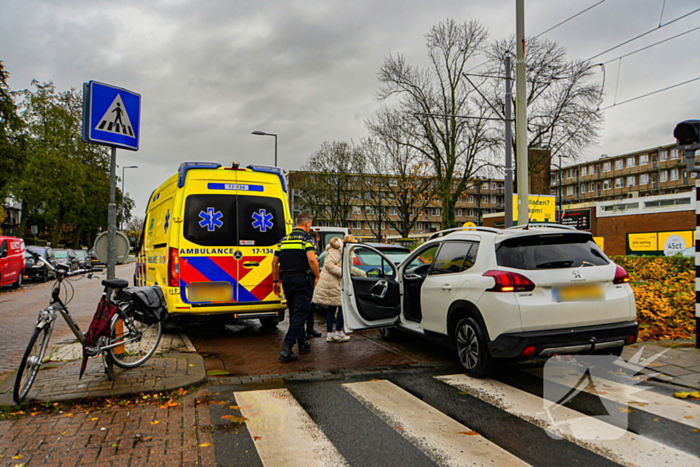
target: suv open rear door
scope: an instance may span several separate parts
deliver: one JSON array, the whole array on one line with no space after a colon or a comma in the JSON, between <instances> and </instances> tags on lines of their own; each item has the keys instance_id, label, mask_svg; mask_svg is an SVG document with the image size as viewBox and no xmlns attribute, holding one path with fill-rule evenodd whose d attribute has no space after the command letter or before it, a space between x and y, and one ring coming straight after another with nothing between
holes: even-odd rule
<instances>
[{"instance_id":1,"label":"suv open rear door","mask_svg":"<svg viewBox=\"0 0 700 467\"><path fill-rule=\"evenodd\" d=\"M351 331L372 328L390 326L397 322L400 312L400 289L397 280L397 270L394 264L377 250L367 245L347 243L344 247L342 265L342 305L346 331Z\"/></svg>"}]
</instances>

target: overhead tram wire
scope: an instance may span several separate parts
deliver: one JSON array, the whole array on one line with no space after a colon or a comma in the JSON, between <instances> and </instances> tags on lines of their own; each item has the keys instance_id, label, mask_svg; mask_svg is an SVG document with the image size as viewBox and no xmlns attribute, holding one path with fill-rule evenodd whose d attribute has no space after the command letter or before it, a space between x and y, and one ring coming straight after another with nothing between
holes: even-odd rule
<instances>
[{"instance_id":1,"label":"overhead tram wire","mask_svg":"<svg viewBox=\"0 0 700 467\"><path fill-rule=\"evenodd\" d=\"M679 37L683 36L689 33L700 29L700 26L696 27L676 35L657 42L641 48L609 60L602 63L605 64L610 63L637 53L672 40Z\"/></svg>"},{"instance_id":2,"label":"overhead tram wire","mask_svg":"<svg viewBox=\"0 0 700 467\"><path fill-rule=\"evenodd\" d=\"M559 23L544 31L533 37L537 38L542 35L553 30L554 29L560 26L582 14L588 11L605 2L607 0L602 0L597 3L581 11Z\"/></svg>"},{"instance_id":3,"label":"overhead tram wire","mask_svg":"<svg viewBox=\"0 0 700 467\"><path fill-rule=\"evenodd\" d=\"M656 94L678 87L700 80L700 76L687 81L666 87L652 92L629 99L609 106L598 109L600 111L608 109L628 103L634 101Z\"/></svg>"}]
</instances>

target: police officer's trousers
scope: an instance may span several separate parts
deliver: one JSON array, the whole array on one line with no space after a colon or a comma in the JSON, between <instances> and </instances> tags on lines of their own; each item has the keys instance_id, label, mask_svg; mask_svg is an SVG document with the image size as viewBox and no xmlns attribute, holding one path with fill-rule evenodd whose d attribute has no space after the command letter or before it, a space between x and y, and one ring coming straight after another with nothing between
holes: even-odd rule
<instances>
[{"instance_id":1,"label":"police officer's trousers","mask_svg":"<svg viewBox=\"0 0 700 467\"><path fill-rule=\"evenodd\" d=\"M305 323L310 313L313 290L304 275L290 275L282 277L282 284L284 289L284 293L289 311L289 315L290 323L288 331L285 337L284 342L292 346L305 337Z\"/></svg>"}]
</instances>

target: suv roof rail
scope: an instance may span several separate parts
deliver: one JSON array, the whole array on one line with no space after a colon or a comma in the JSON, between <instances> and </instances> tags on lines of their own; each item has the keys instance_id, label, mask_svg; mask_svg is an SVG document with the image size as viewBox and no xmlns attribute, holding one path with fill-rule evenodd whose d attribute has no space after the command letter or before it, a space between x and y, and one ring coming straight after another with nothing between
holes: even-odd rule
<instances>
[{"instance_id":1,"label":"suv roof rail","mask_svg":"<svg viewBox=\"0 0 700 467\"><path fill-rule=\"evenodd\" d=\"M526 230L532 228L549 228L578 231L577 229L571 226L564 225L560 224L546 223L529 223L522 226L514 226L506 228L506 230Z\"/></svg>"},{"instance_id":2,"label":"suv roof rail","mask_svg":"<svg viewBox=\"0 0 700 467\"><path fill-rule=\"evenodd\" d=\"M437 238L446 234L455 232L460 231L468 231L473 230L478 231L482 231L494 233L502 233L502 230L496 228L481 226L474 226L466 227L462 227L452 228L436 232L431 235L428 239L428 241L433 240L431 239Z\"/></svg>"}]
</instances>

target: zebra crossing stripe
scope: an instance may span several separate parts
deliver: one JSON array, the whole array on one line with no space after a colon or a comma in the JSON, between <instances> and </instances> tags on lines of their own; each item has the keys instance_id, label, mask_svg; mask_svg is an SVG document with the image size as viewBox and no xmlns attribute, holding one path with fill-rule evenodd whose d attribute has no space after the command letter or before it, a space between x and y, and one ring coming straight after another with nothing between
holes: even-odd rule
<instances>
[{"instance_id":1,"label":"zebra crossing stripe","mask_svg":"<svg viewBox=\"0 0 700 467\"><path fill-rule=\"evenodd\" d=\"M234 392L234 396L245 420L246 426L255 444L259 456L264 466L330 466L348 466L347 462L299 404L287 389L272 389L255 391Z\"/></svg>"},{"instance_id":2,"label":"zebra crossing stripe","mask_svg":"<svg viewBox=\"0 0 700 467\"><path fill-rule=\"evenodd\" d=\"M342 384L344 388L385 421L401 431L399 432L439 465L462 466L488 465L507 466L525 466L530 465L479 435L469 428L461 424L392 383L384 380Z\"/></svg>"},{"instance_id":3,"label":"zebra crossing stripe","mask_svg":"<svg viewBox=\"0 0 700 467\"><path fill-rule=\"evenodd\" d=\"M596 388L586 387L580 388L585 392L605 398L624 405L627 404L631 407L652 414L695 428L700 428L700 406L691 403L639 388L596 377ZM547 369L547 375L554 377L547 380L573 388L577 385L580 375L566 370L566 368L552 366ZM544 379L544 372L542 368L525 369L524 371Z\"/></svg>"},{"instance_id":4,"label":"zebra crossing stripe","mask_svg":"<svg viewBox=\"0 0 700 467\"><path fill-rule=\"evenodd\" d=\"M674 465L683 466L700 465L700 461L697 457L611 425L563 406L556 407L557 421L567 421L576 420L576 432L559 430L553 426L544 409L542 398L491 379L475 379L462 374L436 377L440 381L457 388L508 412L545 429L558 436L620 464L655 467L659 465Z\"/></svg>"}]
</instances>

